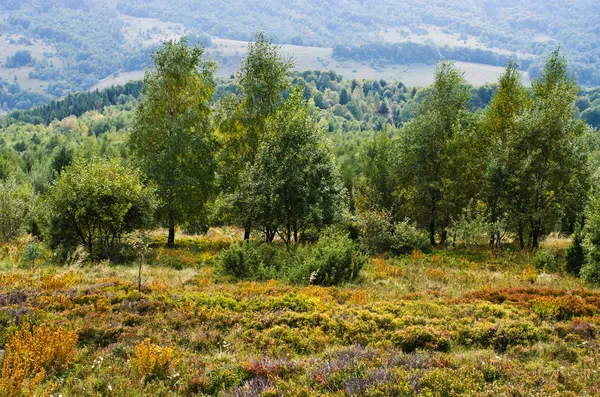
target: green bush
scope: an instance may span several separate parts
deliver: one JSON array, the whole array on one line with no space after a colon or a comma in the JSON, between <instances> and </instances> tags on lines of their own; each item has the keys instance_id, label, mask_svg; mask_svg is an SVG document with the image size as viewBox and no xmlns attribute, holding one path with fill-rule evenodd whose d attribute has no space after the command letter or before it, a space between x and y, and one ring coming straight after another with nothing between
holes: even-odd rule
<instances>
[{"instance_id":1,"label":"green bush","mask_svg":"<svg viewBox=\"0 0 600 397\"><path fill-rule=\"evenodd\" d=\"M294 247L289 251L279 244L249 241L232 244L228 249L222 251L219 260L220 267L224 273L239 279L250 280L266 280L276 278L284 279L293 283L305 284L334 285L339 283L356 279L361 269L366 262L366 258L359 254L353 241L347 235L333 234L326 234L313 246Z\"/></svg>"},{"instance_id":2,"label":"green bush","mask_svg":"<svg viewBox=\"0 0 600 397\"><path fill-rule=\"evenodd\" d=\"M44 197L44 236L48 245L62 256L66 257L80 245L84 246L91 259L115 258L121 250L122 237L126 234L149 225L151 221L154 204L153 193L142 185L140 173L135 169L124 165L117 159L94 159L88 162L78 160L63 171Z\"/></svg>"},{"instance_id":3,"label":"green bush","mask_svg":"<svg viewBox=\"0 0 600 397\"><path fill-rule=\"evenodd\" d=\"M5 182L0 181L0 238L6 242L13 240L23 234L31 219L33 205L35 197L31 188L26 185L17 185L14 181L10 180Z\"/></svg>"},{"instance_id":4,"label":"green bush","mask_svg":"<svg viewBox=\"0 0 600 397\"><path fill-rule=\"evenodd\" d=\"M294 274L293 279L318 285L335 285L342 282L355 280L358 276L360 271L366 262L366 258L358 254L354 243L347 235L325 235L320 238L314 248L308 250L304 257L297 261L298 267Z\"/></svg>"},{"instance_id":5,"label":"green bush","mask_svg":"<svg viewBox=\"0 0 600 397\"><path fill-rule=\"evenodd\" d=\"M403 220L405 221L395 223L391 249L394 254L406 254L411 253L415 248L423 252L431 252L431 247L429 239L426 233L424 233L417 229L415 225L408 220Z\"/></svg>"},{"instance_id":6,"label":"green bush","mask_svg":"<svg viewBox=\"0 0 600 397\"><path fill-rule=\"evenodd\" d=\"M451 338L448 332L438 330L432 327L426 326L410 326L406 328L395 332L392 338L392 343L407 353L420 349L448 352L451 346Z\"/></svg>"},{"instance_id":7,"label":"green bush","mask_svg":"<svg viewBox=\"0 0 600 397\"><path fill-rule=\"evenodd\" d=\"M583 246L583 237L580 229L578 228L573 235L572 242L568 247L566 251L565 257L566 265L566 270L570 273L578 276L580 272L585 263L585 254Z\"/></svg>"},{"instance_id":8,"label":"green bush","mask_svg":"<svg viewBox=\"0 0 600 397\"><path fill-rule=\"evenodd\" d=\"M387 212L379 211L368 211L360 214L358 227L361 244L371 253L382 253L390 250L393 240L392 235L393 229L390 216Z\"/></svg>"},{"instance_id":9,"label":"green bush","mask_svg":"<svg viewBox=\"0 0 600 397\"><path fill-rule=\"evenodd\" d=\"M390 252L396 255L408 254L415 249L430 253L431 249L428 236L416 228L415 224L409 221L408 219L401 222L392 222L390 215L386 212L380 211L369 211L360 215L359 224L359 231L361 244L371 253L381 253Z\"/></svg>"},{"instance_id":10,"label":"green bush","mask_svg":"<svg viewBox=\"0 0 600 397\"><path fill-rule=\"evenodd\" d=\"M483 245L489 242L491 232L494 230L494 225L487 221L486 214L482 205L474 205L472 200L467 207L463 209L462 213L457 218L453 220L450 233L454 235L457 241L467 246Z\"/></svg>"},{"instance_id":11,"label":"green bush","mask_svg":"<svg viewBox=\"0 0 600 397\"><path fill-rule=\"evenodd\" d=\"M586 264L581 268L580 275L583 279L591 283L600 284L600 197L592 197L586 208L585 215L586 221L584 231L584 242L586 249Z\"/></svg>"},{"instance_id":12,"label":"green bush","mask_svg":"<svg viewBox=\"0 0 600 397\"><path fill-rule=\"evenodd\" d=\"M222 270L227 274L239 279L258 280L268 280L276 277L278 271L281 267L281 261L282 249L273 244L253 241L243 241L245 242L234 243L228 248L222 251L219 257L219 263Z\"/></svg>"},{"instance_id":13,"label":"green bush","mask_svg":"<svg viewBox=\"0 0 600 397\"><path fill-rule=\"evenodd\" d=\"M558 264L555 255L549 250L545 249L541 249L536 252L534 259L534 263L537 269L540 270L550 271L553 272L558 270Z\"/></svg>"},{"instance_id":14,"label":"green bush","mask_svg":"<svg viewBox=\"0 0 600 397\"><path fill-rule=\"evenodd\" d=\"M20 264L25 267L31 267L37 260L41 258L42 254L38 243L34 242L27 244L24 248L20 258Z\"/></svg>"},{"instance_id":15,"label":"green bush","mask_svg":"<svg viewBox=\"0 0 600 397\"><path fill-rule=\"evenodd\" d=\"M591 283L600 284L600 262L590 262L583 266L580 272L581 278Z\"/></svg>"}]
</instances>

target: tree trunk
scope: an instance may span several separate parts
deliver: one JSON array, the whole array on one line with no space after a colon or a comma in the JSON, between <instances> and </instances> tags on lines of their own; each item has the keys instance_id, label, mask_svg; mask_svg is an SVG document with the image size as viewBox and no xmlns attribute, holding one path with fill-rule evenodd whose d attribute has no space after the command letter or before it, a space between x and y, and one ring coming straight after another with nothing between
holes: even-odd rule
<instances>
[{"instance_id":1,"label":"tree trunk","mask_svg":"<svg viewBox=\"0 0 600 397\"><path fill-rule=\"evenodd\" d=\"M494 204L492 205L491 214L491 220L493 226L497 221L497 216L496 205ZM496 232L492 231L490 237L490 246L494 247L496 243L495 233Z\"/></svg>"},{"instance_id":2,"label":"tree trunk","mask_svg":"<svg viewBox=\"0 0 600 397\"><path fill-rule=\"evenodd\" d=\"M534 222L532 225L532 248L539 248L539 240L541 232L541 228L538 222Z\"/></svg>"},{"instance_id":3,"label":"tree trunk","mask_svg":"<svg viewBox=\"0 0 600 397\"><path fill-rule=\"evenodd\" d=\"M524 249L525 245L523 233L523 227L521 221L519 221L518 232L519 239L520 249Z\"/></svg>"},{"instance_id":4,"label":"tree trunk","mask_svg":"<svg viewBox=\"0 0 600 397\"><path fill-rule=\"evenodd\" d=\"M175 225L173 224L172 223L169 227L167 245L167 247L172 248L174 247L175 243Z\"/></svg>"},{"instance_id":5,"label":"tree trunk","mask_svg":"<svg viewBox=\"0 0 600 397\"><path fill-rule=\"evenodd\" d=\"M436 243L435 238L435 221L433 218L430 222L429 227L429 232L430 244L434 247Z\"/></svg>"},{"instance_id":6,"label":"tree trunk","mask_svg":"<svg viewBox=\"0 0 600 397\"><path fill-rule=\"evenodd\" d=\"M244 240L247 241L250 239L252 225L250 220L247 220L244 226Z\"/></svg>"},{"instance_id":7,"label":"tree trunk","mask_svg":"<svg viewBox=\"0 0 600 397\"><path fill-rule=\"evenodd\" d=\"M440 245L444 245L447 241L447 237L448 233L446 229L444 228L442 231L441 236Z\"/></svg>"}]
</instances>

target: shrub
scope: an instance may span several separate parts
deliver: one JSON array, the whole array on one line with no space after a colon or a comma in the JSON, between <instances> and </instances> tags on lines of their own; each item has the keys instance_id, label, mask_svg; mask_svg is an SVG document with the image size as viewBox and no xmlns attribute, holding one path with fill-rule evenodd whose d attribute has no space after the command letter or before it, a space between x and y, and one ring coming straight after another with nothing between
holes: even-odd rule
<instances>
[{"instance_id":1,"label":"shrub","mask_svg":"<svg viewBox=\"0 0 600 397\"><path fill-rule=\"evenodd\" d=\"M81 160L77 161L62 172L45 197L45 236L50 247L61 250L65 256L76 249L79 244L83 245L92 259L108 258L116 253L124 234L150 224L153 202L151 191L143 187L138 171L122 164L116 159L111 160L95 159L88 163Z\"/></svg>"},{"instance_id":2,"label":"shrub","mask_svg":"<svg viewBox=\"0 0 600 397\"><path fill-rule=\"evenodd\" d=\"M78 338L76 331L68 331L61 327L52 329L44 324L30 329L29 324L24 324L21 329L15 332L8 340L5 347L6 352L4 356L2 371L0 378L0 397L16 397L24 394L31 395L43 379L47 371L59 371L65 368L71 361Z\"/></svg>"},{"instance_id":3,"label":"shrub","mask_svg":"<svg viewBox=\"0 0 600 397\"><path fill-rule=\"evenodd\" d=\"M586 264L580 269L580 276L585 280L592 283L600 284L600 197L593 197L588 204L585 212L586 222L584 230L584 243L587 251Z\"/></svg>"},{"instance_id":4,"label":"shrub","mask_svg":"<svg viewBox=\"0 0 600 397\"><path fill-rule=\"evenodd\" d=\"M435 328L423 326L410 326L397 332L393 335L392 340L393 344L399 347L406 353L412 352L418 349L422 349L446 352L450 350L451 344L451 340L448 333L444 331L436 330Z\"/></svg>"},{"instance_id":5,"label":"shrub","mask_svg":"<svg viewBox=\"0 0 600 397\"><path fill-rule=\"evenodd\" d=\"M545 249L541 249L536 252L534 259L534 262L537 269L542 270L551 271L553 272L559 269L558 268L557 261L555 255L549 250Z\"/></svg>"},{"instance_id":6,"label":"shrub","mask_svg":"<svg viewBox=\"0 0 600 397\"><path fill-rule=\"evenodd\" d=\"M408 219L401 222L392 223L389 213L381 211L369 211L362 214L359 219L359 230L361 243L370 253L380 253L391 252L397 255L407 254L411 253L414 249L424 252L430 252L431 248L427 235L416 228L415 224L411 223Z\"/></svg>"},{"instance_id":7,"label":"shrub","mask_svg":"<svg viewBox=\"0 0 600 397\"><path fill-rule=\"evenodd\" d=\"M424 252L431 252L431 248L428 235L418 230L415 225L408 220L405 220L394 224L394 230L391 248L391 251L395 254L409 254L415 249Z\"/></svg>"},{"instance_id":8,"label":"shrub","mask_svg":"<svg viewBox=\"0 0 600 397\"><path fill-rule=\"evenodd\" d=\"M455 235L458 241L465 245L482 245L488 243L490 238L490 234L493 230L493 225L487 221L485 212L481 209L474 206L472 201L454 221L453 219L451 231L449 232Z\"/></svg>"},{"instance_id":9,"label":"shrub","mask_svg":"<svg viewBox=\"0 0 600 397\"><path fill-rule=\"evenodd\" d=\"M231 244L230 247L222 251L219 257L219 263L224 272L239 279L264 280L275 278L280 265L279 257L281 255L275 244L264 243L253 241L245 241L243 242Z\"/></svg>"},{"instance_id":10,"label":"shrub","mask_svg":"<svg viewBox=\"0 0 600 397\"><path fill-rule=\"evenodd\" d=\"M371 253L381 253L389 250L393 242L392 235L392 230L391 218L389 213L381 211L368 211L361 214L359 218L359 232L361 244Z\"/></svg>"},{"instance_id":11,"label":"shrub","mask_svg":"<svg viewBox=\"0 0 600 397\"><path fill-rule=\"evenodd\" d=\"M25 246L21 255L20 260L20 264L25 267L31 267L41 258L42 254L38 243L32 242Z\"/></svg>"},{"instance_id":12,"label":"shrub","mask_svg":"<svg viewBox=\"0 0 600 397\"><path fill-rule=\"evenodd\" d=\"M26 185L17 185L14 181L10 181L4 182L0 182L0 211L0 238L7 242L19 237L25 230L31 219L34 200L34 195L31 189Z\"/></svg>"},{"instance_id":13,"label":"shrub","mask_svg":"<svg viewBox=\"0 0 600 397\"><path fill-rule=\"evenodd\" d=\"M580 272L585 263L585 255L583 245L583 237L580 229L578 227L573 235L572 242L568 247L566 251L565 257L566 265L566 270L570 273L578 276Z\"/></svg>"},{"instance_id":14,"label":"shrub","mask_svg":"<svg viewBox=\"0 0 600 397\"><path fill-rule=\"evenodd\" d=\"M303 284L332 285L356 279L361 269L366 262L366 258L359 254L353 241L346 235L329 231L320 238L315 246L294 247L289 251L279 244L250 241L232 244L229 248L222 251L219 258L219 265L225 273L240 279L251 280L265 280L277 278L285 279L291 282Z\"/></svg>"},{"instance_id":15,"label":"shrub","mask_svg":"<svg viewBox=\"0 0 600 397\"><path fill-rule=\"evenodd\" d=\"M600 262L593 262L587 264L583 266L580 272L580 276L585 280L591 283L600 284Z\"/></svg>"},{"instance_id":16,"label":"shrub","mask_svg":"<svg viewBox=\"0 0 600 397\"><path fill-rule=\"evenodd\" d=\"M291 279L297 282L307 281L311 284L322 285L335 285L342 282L354 280L358 277L360 271L366 262L366 258L360 255L356 251L355 246L351 239L345 235L333 234L322 236L314 248L306 250L296 262L297 269L292 272Z\"/></svg>"},{"instance_id":17,"label":"shrub","mask_svg":"<svg viewBox=\"0 0 600 397\"><path fill-rule=\"evenodd\" d=\"M162 347L152 344L148 338L142 342L136 343L133 355L130 359L134 370L137 374L146 380L150 378L162 378L168 375L175 352L173 348L166 347Z\"/></svg>"}]
</instances>

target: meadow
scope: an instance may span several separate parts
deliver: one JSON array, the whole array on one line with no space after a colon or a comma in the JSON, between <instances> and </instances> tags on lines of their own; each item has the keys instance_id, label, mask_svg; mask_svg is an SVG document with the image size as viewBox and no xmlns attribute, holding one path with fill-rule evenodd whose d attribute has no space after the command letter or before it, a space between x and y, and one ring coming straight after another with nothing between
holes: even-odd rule
<instances>
[{"instance_id":1,"label":"meadow","mask_svg":"<svg viewBox=\"0 0 600 397\"><path fill-rule=\"evenodd\" d=\"M265 396L509 396L591 396L600 394L600 340L600 291L560 271L546 273L535 268L534 252L460 247L434 250L430 255L415 251L408 255L370 257L358 280L335 287L291 284L282 281L246 282L232 280L218 267L218 253L238 238L238 232L213 228L206 236L178 236L177 248L165 249L166 233L153 232L150 248L143 260L141 286L138 291L138 263L120 265L107 262L84 264L84 256L73 255L63 267L52 264L52 253L26 239L0 246L0 344L5 346L0 396L42 395L49 396L169 396L182 395ZM543 244L561 260L568 240L550 237Z\"/></svg>"}]
</instances>

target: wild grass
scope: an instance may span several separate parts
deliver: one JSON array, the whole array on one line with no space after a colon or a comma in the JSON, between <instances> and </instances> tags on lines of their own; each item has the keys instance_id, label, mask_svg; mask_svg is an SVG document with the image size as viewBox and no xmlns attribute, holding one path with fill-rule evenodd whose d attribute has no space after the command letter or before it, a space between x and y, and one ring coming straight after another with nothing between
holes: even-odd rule
<instances>
[{"instance_id":1,"label":"wild grass","mask_svg":"<svg viewBox=\"0 0 600 397\"><path fill-rule=\"evenodd\" d=\"M214 257L233 240L220 231L210 236L183 237L179 246L171 251L161 247L164 235L156 235L143 270L141 292L137 288L137 265L103 263L67 268L45 261L24 269L18 262L23 246L2 247L0 282L0 345L4 350L1 379L16 379L14 389L25 395L48 393L66 396L171 396L212 395L235 396L344 396L530 396L600 395L600 290L558 270L554 272L535 269L535 252L495 251L483 249L436 251L429 255L416 252L402 257L371 257L357 281L334 287L288 284L278 280L232 282L218 270ZM15 357L24 357L13 341L33 339L22 347L48 340L43 346L63 346L65 350L50 349L43 357L63 357L22 371ZM47 337L36 336L42 329Z\"/></svg>"}]
</instances>

